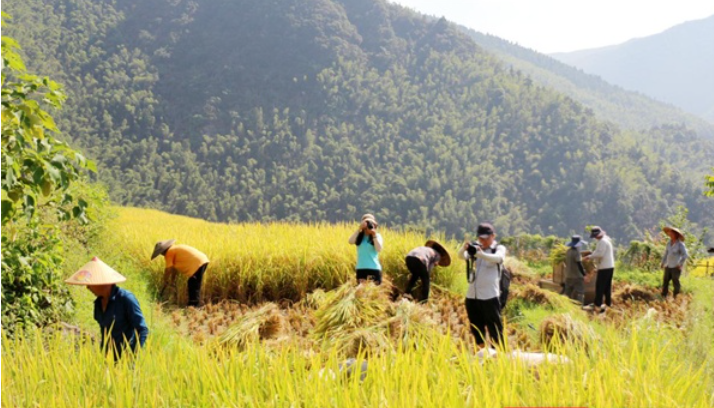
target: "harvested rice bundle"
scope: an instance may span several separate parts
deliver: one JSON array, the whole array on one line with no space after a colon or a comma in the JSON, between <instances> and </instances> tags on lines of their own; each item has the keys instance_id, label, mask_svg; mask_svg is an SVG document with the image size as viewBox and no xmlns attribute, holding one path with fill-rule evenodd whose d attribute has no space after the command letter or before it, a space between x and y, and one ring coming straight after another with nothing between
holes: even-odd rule
<instances>
[{"instance_id":1,"label":"harvested rice bundle","mask_svg":"<svg viewBox=\"0 0 714 408\"><path fill-rule=\"evenodd\" d=\"M527 284L522 286L518 285L512 287L511 291L513 299L521 299L528 303L539 305L547 306L554 309L555 308L567 307L570 305L570 301L566 298L554 292L549 291L532 284Z\"/></svg>"},{"instance_id":2,"label":"harvested rice bundle","mask_svg":"<svg viewBox=\"0 0 714 408\"><path fill-rule=\"evenodd\" d=\"M232 345L242 349L251 341L262 339L269 339L277 337L282 331L284 326L284 318L277 306L273 303L268 303L261 307L242 316L236 323L232 325L220 336L219 340L220 344L227 345Z\"/></svg>"},{"instance_id":3,"label":"harvested rice bundle","mask_svg":"<svg viewBox=\"0 0 714 408\"><path fill-rule=\"evenodd\" d=\"M348 282L329 294L323 306L316 312L317 324L315 328L314 335L319 338L329 337L333 332L337 332L371 326L384 321L390 306L387 288L369 283L364 283L356 286Z\"/></svg>"},{"instance_id":4,"label":"harvested rice bundle","mask_svg":"<svg viewBox=\"0 0 714 408\"><path fill-rule=\"evenodd\" d=\"M307 307L311 309L316 310L320 308L324 304L327 299L327 295L325 291L321 289L317 289L310 293L303 299L302 303Z\"/></svg>"},{"instance_id":5,"label":"harvested rice bundle","mask_svg":"<svg viewBox=\"0 0 714 408\"><path fill-rule=\"evenodd\" d=\"M506 268L510 271L512 275L512 279L514 282L525 283L531 281L536 282L538 279L538 275L533 271L525 264L518 259L514 257L506 257L504 264Z\"/></svg>"},{"instance_id":6,"label":"harvested rice bundle","mask_svg":"<svg viewBox=\"0 0 714 408\"><path fill-rule=\"evenodd\" d=\"M335 346L339 353L347 357L355 357L362 353L369 355L377 354L394 348L388 336L387 325L383 323L378 325L347 331L336 333L336 335L329 340L328 344Z\"/></svg>"},{"instance_id":7,"label":"harvested rice bundle","mask_svg":"<svg viewBox=\"0 0 714 408\"><path fill-rule=\"evenodd\" d=\"M316 313L317 323L313 332L313 338L318 341L323 341L323 345L328 348L333 345L348 356L354 356L359 349L365 347L377 351L389 343L387 327L391 305L389 301L389 288L368 283L357 285L347 283L331 293L323 305Z\"/></svg>"},{"instance_id":8,"label":"harvested rice bundle","mask_svg":"<svg viewBox=\"0 0 714 408\"><path fill-rule=\"evenodd\" d=\"M540 327L540 338L543 345L546 349L552 349L560 344L571 343L581 347L587 350L588 344L595 339L595 333L588 325L580 321L573 319L570 314L558 314L549 317L543 320Z\"/></svg>"},{"instance_id":9,"label":"harvested rice bundle","mask_svg":"<svg viewBox=\"0 0 714 408\"><path fill-rule=\"evenodd\" d=\"M656 299L656 293L648 289L638 285L630 284L626 284L620 288L616 291L614 297L622 301L632 300L633 301L643 301L648 302L652 301Z\"/></svg>"},{"instance_id":10,"label":"harvested rice bundle","mask_svg":"<svg viewBox=\"0 0 714 408\"><path fill-rule=\"evenodd\" d=\"M405 300L403 300L394 307L393 316L389 320L389 332L393 339L400 341L405 345L411 340L421 336L427 336L432 333L437 332L441 332L442 327L437 325L436 320L433 316L434 312L430 308Z\"/></svg>"}]
</instances>

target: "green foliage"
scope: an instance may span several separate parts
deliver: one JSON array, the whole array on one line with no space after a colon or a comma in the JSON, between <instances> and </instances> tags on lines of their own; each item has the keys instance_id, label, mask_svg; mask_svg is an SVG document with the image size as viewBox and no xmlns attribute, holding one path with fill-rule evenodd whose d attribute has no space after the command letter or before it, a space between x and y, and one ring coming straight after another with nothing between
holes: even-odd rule
<instances>
[{"instance_id":1,"label":"green foliage","mask_svg":"<svg viewBox=\"0 0 714 408\"><path fill-rule=\"evenodd\" d=\"M708 232L708 228L700 228L688 219L688 209L680 206L673 215L660 221L658 229L646 231L643 241L635 240L631 241L629 246L623 257L623 261L630 267L650 271L659 270L665 248L670 239L662 229L667 226L676 227L685 234L685 242L689 255L687 265L692 266L696 264L699 259L706 256L705 238Z\"/></svg>"},{"instance_id":2,"label":"green foliage","mask_svg":"<svg viewBox=\"0 0 714 408\"><path fill-rule=\"evenodd\" d=\"M61 281L61 268L63 263L61 226L72 221L86 223L88 202L83 198L70 194L69 189L82 175L82 169L96 170L95 165L65 143L52 137L50 132L57 133L58 129L52 117L42 106L48 106L59 109L66 97L58 84L48 78L27 74L23 61L18 53L19 45L14 39L2 35L2 153L2 327L10 333L34 325L45 325L60 319L71 310L72 302L67 289ZM3 20L10 17L3 13Z\"/></svg>"},{"instance_id":3,"label":"green foliage","mask_svg":"<svg viewBox=\"0 0 714 408\"><path fill-rule=\"evenodd\" d=\"M62 242L56 228L36 225L26 225L9 234L3 228L2 243L2 326L10 335L19 330L37 325L42 326L55 322L69 315L74 307L66 285L62 282L61 269L63 258L61 254Z\"/></svg>"},{"instance_id":4,"label":"green foliage","mask_svg":"<svg viewBox=\"0 0 714 408\"><path fill-rule=\"evenodd\" d=\"M15 40L2 35L3 72L2 80L2 226L22 215L31 220L40 206L54 206L62 219L78 218L86 221L85 210L87 205L84 200L78 199L70 212L63 207L76 200L70 195L64 193L72 182L80 176L80 167L96 171L95 165L65 143L50 136L48 132L58 132L57 126L49 113L42 109L41 102L58 109L66 98L59 84L46 77L26 74L23 60L16 51L20 47Z\"/></svg>"},{"instance_id":5,"label":"green foliage","mask_svg":"<svg viewBox=\"0 0 714 408\"><path fill-rule=\"evenodd\" d=\"M706 189L705 193L707 196L714 197L714 173L713 175L709 175L705 177L706 179ZM714 171L714 167L712 170Z\"/></svg>"},{"instance_id":6,"label":"green foliage","mask_svg":"<svg viewBox=\"0 0 714 408\"><path fill-rule=\"evenodd\" d=\"M694 220L704 220L709 209L701 191L701 168L714 153L714 146L683 126L661 126L645 132L623 131L597 120L592 112L569 98L534 84L532 80L490 55L445 20L434 21L403 8L375 0L194 1L190 2L142 1L30 0L8 4L17 17L38 22L26 27L9 27L23 43L36 71L56 73L67 84L71 99L56 120L78 146L101 163L99 179L108 186L112 199L121 204L154 208L213 221L348 221L369 210L388 225L442 232L449 238L471 234L480 221L491 220L501 236L526 233L566 235L588 223L599 223L615 238L628 240L638 237L677 205L686 204Z\"/></svg>"},{"instance_id":7,"label":"green foliage","mask_svg":"<svg viewBox=\"0 0 714 408\"><path fill-rule=\"evenodd\" d=\"M548 236L543 236L536 234L520 234L516 236L504 237L499 242L508 248L508 255L516 257L520 259L526 259L531 262L538 262L547 260L551 250L564 240L552 235Z\"/></svg>"}]
</instances>

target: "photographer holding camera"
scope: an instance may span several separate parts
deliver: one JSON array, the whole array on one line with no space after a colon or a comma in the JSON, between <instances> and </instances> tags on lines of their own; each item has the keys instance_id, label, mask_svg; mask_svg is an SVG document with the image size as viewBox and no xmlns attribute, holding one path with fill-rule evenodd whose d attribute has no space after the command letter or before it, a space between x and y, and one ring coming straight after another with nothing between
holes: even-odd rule
<instances>
[{"instance_id":1,"label":"photographer holding camera","mask_svg":"<svg viewBox=\"0 0 714 408\"><path fill-rule=\"evenodd\" d=\"M382 281L382 267L379 261L379 252L382 250L383 242L381 235L377 232L378 224L376 220L372 214L364 214L359 229L349 237L349 243L357 246L357 258L356 273L357 281L365 280L371 277L378 286Z\"/></svg>"},{"instance_id":2,"label":"photographer holding camera","mask_svg":"<svg viewBox=\"0 0 714 408\"><path fill-rule=\"evenodd\" d=\"M466 241L457 255L467 261L467 275L469 286L465 302L466 310L471 326L471 331L474 336L479 347L484 347L486 335L494 342L505 346L505 341L501 316L501 290L500 286L501 268L506 256L506 248L502 245L498 245L495 239L495 231L492 225L487 223L481 223L477 229L478 241L471 242Z\"/></svg>"}]
</instances>

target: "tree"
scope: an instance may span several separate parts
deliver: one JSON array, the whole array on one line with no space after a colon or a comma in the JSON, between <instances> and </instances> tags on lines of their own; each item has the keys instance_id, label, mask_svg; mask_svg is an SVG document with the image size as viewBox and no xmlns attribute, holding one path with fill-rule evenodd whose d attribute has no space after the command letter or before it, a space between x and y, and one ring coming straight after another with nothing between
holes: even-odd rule
<instances>
[{"instance_id":1,"label":"tree","mask_svg":"<svg viewBox=\"0 0 714 408\"><path fill-rule=\"evenodd\" d=\"M705 177L706 181L705 185L707 190L705 191L705 195L712 197L714 197L714 173L713 175L709 175ZM714 171L714 168L711 169Z\"/></svg>"},{"instance_id":2,"label":"tree","mask_svg":"<svg viewBox=\"0 0 714 408\"><path fill-rule=\"evenodd\" d=\"M20 47L13 38L2 36L2 203L2 327L10 333L23 326L48 324L61 318L72 306L71 298L58 273L63 261L57 221L76 219L86 223L86 200L73 198L68 192L71 183L79 178L85 169L96 171L95 164L51 135L59 132L52 117L43 107L48 106L59 109L66 98L59 85L48 78L27 74L23 61L17 51ZM2 13L2 19L11 19L7 14Z\"/></svg>"}]
</instances>

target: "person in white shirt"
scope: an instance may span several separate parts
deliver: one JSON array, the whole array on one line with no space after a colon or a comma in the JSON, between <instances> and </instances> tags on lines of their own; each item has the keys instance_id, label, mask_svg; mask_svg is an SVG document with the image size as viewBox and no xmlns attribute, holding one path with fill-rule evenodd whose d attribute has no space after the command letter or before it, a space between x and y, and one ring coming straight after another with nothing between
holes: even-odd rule
<instances>
[{"instance_id":1,"label":"person in white shirt","mask_svg":"<svg viewBox=\"0 0 714 408\"><path fill-rule=\"evenodd\" d=\"M612 282L615 263L613 246L611 240L604 230L597 226L591 229L591 238L596 238L598 241L595 251L591 254L583 258L584 261L590 259L597 263L596 293L594 305L583 306L584 310L597 310L602 314L607 308L612 306ZM605 305L603 305L603 296L605 300Z\"/></svg>"},{"instance_id":2,"label":"person in white shirt","mask_svg":"<svg viewBox=\"0 0 714 408\"><path fill-rule=\"evenodd\" d=\"M688 252L684 244L685 236L679 229L672 227L664 227L663 230L670 238L670 242L668 242L661 262L661 266L664 270L663 284L661 296L666 299L668 292L670 279L672 280L674 288L673 296L676 297L680 291L681 287L679 279L684 265L688 257Z\"/></svg>"},{"instance_id":3,"label":"person in white shirt","mask_svg":"<svg viewBox=\"0 0 714 408\"><path fill-rule=\"evenodd\" d=\"M471 331L479 347L483 347L487 338L490 337L491 341L505 346L505 335L501 318L500 291L500 268L506 257L506 248L496 242L494 229L491 224L483 223L477 227L478 243L465 242L463 246L458 252L458 256L470 263L467 274L469 286L465 302L466 310L471 326Z\"/></svg>"}]
</instances>

